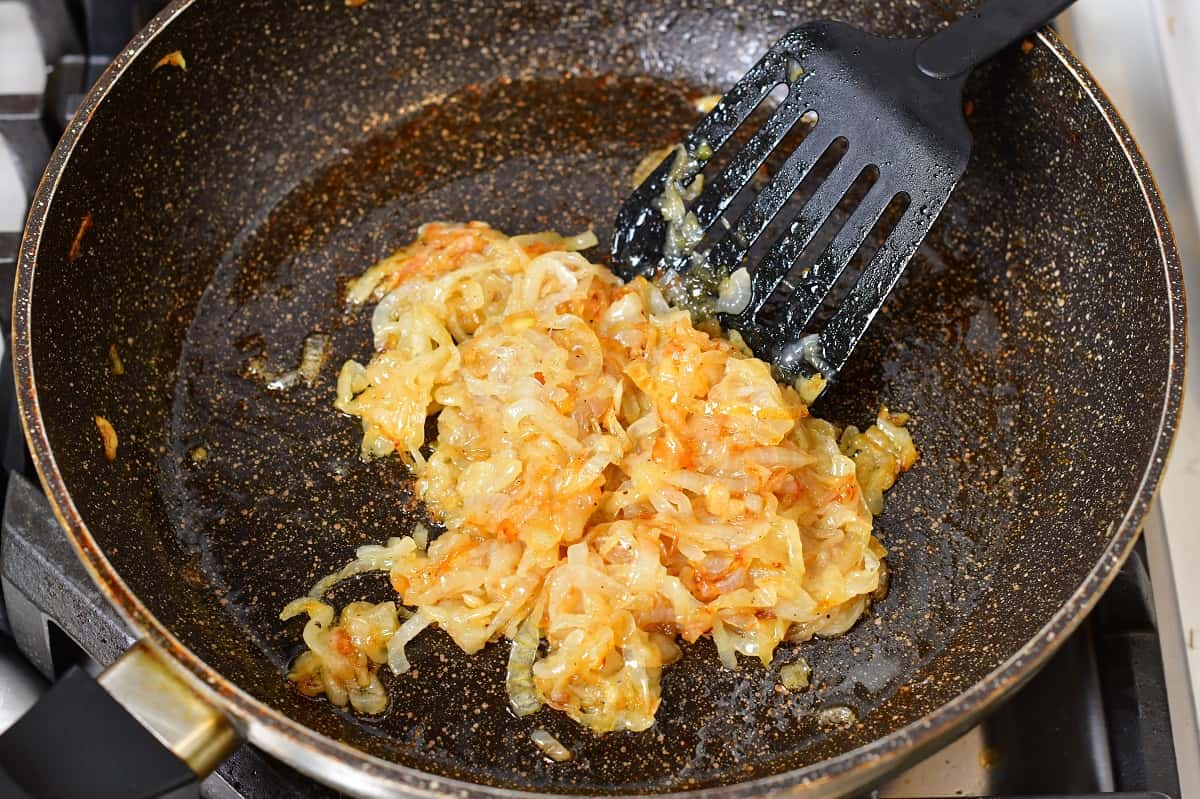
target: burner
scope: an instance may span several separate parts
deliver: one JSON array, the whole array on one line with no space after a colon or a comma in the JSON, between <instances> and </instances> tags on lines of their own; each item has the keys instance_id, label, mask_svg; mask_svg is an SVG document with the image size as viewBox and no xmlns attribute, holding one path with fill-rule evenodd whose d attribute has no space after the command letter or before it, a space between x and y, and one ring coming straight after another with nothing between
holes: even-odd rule
<instances>
[{"instance_id":1,"label":"burner","mask_svg":"<svg viewBox=\"0 0 1200 799\"><path fill-rule=\"evenodd\" d=\"M1084 796L1125 792L1127 796L1181 795L1161 653L1165 636L1178 634L1166 613L1161 627L1155 610L1144 545L1140 544L1093 614L1037 676L989 718L953 744L875 790L875 797ZM6 341L0 339L0 479L7 486L0 540L0 681L14 689L0 700L0 730L9 722L14 705L29 702L45 686L34 670L51 681L76 664L96 670L114 660L134 638L88 577L61 531L36 481L20 429ZM0 325L9 330L12 282L21 219L51 149L88 87L132 33L165 3L155 0L0 0L0 287ZM337 795L247 745L240 749L201 785L201 794L212 799L331 798ZM1174 601L1173 588L1155 574L1158 588ZM1172 653L1182 650L1182 642L1171 641Z\"/></svg>"}]
</instances>

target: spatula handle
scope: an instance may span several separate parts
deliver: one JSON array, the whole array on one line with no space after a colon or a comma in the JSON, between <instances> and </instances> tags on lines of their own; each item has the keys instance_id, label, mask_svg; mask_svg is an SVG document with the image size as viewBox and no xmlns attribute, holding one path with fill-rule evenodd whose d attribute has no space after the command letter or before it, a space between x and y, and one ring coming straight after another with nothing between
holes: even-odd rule
<instances>
[{"instance_id":1,"label":"spatula handle","mask_svg":"<svg viewBox=\"0 0 1200 799\"><path fill-rule=\"evenodd\" d=\"M1048 22L1072 4L1076 0L989 0L976 10L966 14L946 28L931 36L918 47L916 54L917 67L928 76L941 79L955 78L966 74L1010 44L1029 34Z\"/></svg>"}]
</instances>

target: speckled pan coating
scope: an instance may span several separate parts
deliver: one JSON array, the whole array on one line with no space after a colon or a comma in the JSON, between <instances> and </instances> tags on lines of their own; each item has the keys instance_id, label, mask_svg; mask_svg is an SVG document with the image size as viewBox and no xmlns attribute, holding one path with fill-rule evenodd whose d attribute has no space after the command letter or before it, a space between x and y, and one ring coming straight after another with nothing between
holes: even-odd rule
<instances>
[{"instance_id":1,"label":"speckled pan coating","mask_svg":"<svg viewBox=\"0 0 1200 799\"><path fill-rule=\"evenodd\" d=\"M503 707L503 645L468 659L435 631L409 647L415 672L389 681L393 709L381 719L360 719L294 693L281 676L297 648L301 624L276 621L281 605L343 562L358 544L405 531L420 513L396 463L357 461L357 425L331 409L337 364L369 353L368 318L342 315L343 282L407 240L428 219L484 219L509 232L594 227L603 242L638 157L679 137L694 117L688 99L732 82L777 35L810 18L836 18L895 36L929 33L962 9L950 0L695 3L390 3L176 1L99 82L56 152L31 214L15 299L16 370L31 447L60 517L95 576L126 615L221 695L255 741L309 773L362 794L547 792L612 794L724 789L729 796L800 790L827 796L870 781L965 725L1030 674L1093 603L1129 549L1156 486L1177 417L1184 351L1182 278L1162 206L1140 156L1106 100L1052 37L1004 54L973 77L967 92L977 146L970 170L921 253L820 412L847 423L867 423L880 403L909 412L923 460L898 483L878 524L894 574L891 592L847 637L784 649L771 669L747 662L737 674L720 669L707 642L666 673L660 721L649 733L593 737L550 711L517 721ZM332 333L336 352L316 385L278 394L243 375L250 357L290 369L311 330ZM779 666L802 654L814 666L815 689L792 696L775 689ZM543 762L527 738L536 725L550 730L576 754L567 764ZM814 711L834 704L854 707L860 721L847 730L820 731ZM105 461L92 416L111 419L121 439L116 462ZM338 590L340 600L386 593L367 579ZM188 69L153 65L174 49L184 52ZM74 261L68 257L83 217L93 218ZM116 342L126 373L110 375L108 349Z\"/></svg>"}]
</instances>

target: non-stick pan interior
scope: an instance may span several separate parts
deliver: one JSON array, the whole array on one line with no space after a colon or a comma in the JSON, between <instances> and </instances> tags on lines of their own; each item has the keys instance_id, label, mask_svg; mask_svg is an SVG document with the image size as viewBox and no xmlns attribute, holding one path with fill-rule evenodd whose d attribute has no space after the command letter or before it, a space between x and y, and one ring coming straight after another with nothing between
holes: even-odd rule
<instances>
[{"instance_id":1,"label":"non-stick pan interior","mask_svg":"<svg viewBox=\"0 0 1200 799\"><path fill-rule=\"evenodd\" d=\"M481 219L509 232L594 229L604 242L634 166L644 153L677 140L694 119L693 98L731 83L780 33L810 18L836 18L888 35L919 36L962 11L951 2L896 2L564 3L295 3L210 1L189 6L154 40L89 117L47 214L31 307L38 397L57 465L92 536L132 591L182 643L247 692L315 730L389 760L483 784L568 792L664 791L740 781L809 765L872 741L942 706L1019 652L1114 550L1111 537L1136 499L1158 435L1170 367L1172 302L1155 223L1135 174L1102 113L1045 45L1012 49L978 72L966 92L977 147L969 173L821 413L848 424L869 422L880 405L909 412L922 461L899 481L878 524L893 573L890 595L845 637L786 648L769 670L747 661L737 673L723 670L704 641L666 672L657 726L645 733L592 736L549 710L519 721L505 709L502 643L467 658L436 630L409 646L414 671L389 681L392 709L380 719L359 718L293 692L281 676L297 650L302 622L278 622L281 606L351 556L355 546L405 532L419 514L399 464L358 461L358 425L332 409L336 371L343 359L369 357L369 317L344 314L344 282L408 240L425 221ZM278 372L295 367L304 337L315 330L333 335L334 353L316 385L272 392L246 368L257 357ZM776 688L779 666L800 655L814 667L814 689L789 695ZM544 762L527 736L536 727L547 728L576 754L567 764ZM835 705L852 707L859 721L846 729L822 729L816 711ZM109 418L121 438L117 460L105 461L93 418ZM338 589L338 600L386 595L384 581L367 578ZM154 64L176 49L187 69ZM73 260L69 254L84 217L92 219ZM113 375L108 351L116 344L125 374Z\"/></svg>"}]
</instances>

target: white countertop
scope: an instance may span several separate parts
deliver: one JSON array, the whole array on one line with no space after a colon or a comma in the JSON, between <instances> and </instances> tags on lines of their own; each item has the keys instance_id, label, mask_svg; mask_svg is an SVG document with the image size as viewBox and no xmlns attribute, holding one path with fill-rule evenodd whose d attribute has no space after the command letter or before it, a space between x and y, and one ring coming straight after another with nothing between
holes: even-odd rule
<instances>
[{"instance_id":1,"label":"white countertop","mask_svg":"<svg viewBox=\"0 0 1200 799\"><path fill-rule=\"evenodd\" d=\"M26 4L12 0L0 0L0 94L20 94L37 95L43 91L46 83L46 74L33 23ZM22 183L16 167L15 158L4 138L0 134L0 233L21 231L24 225L26 200Z\"/></svg>"}]
</instances>

